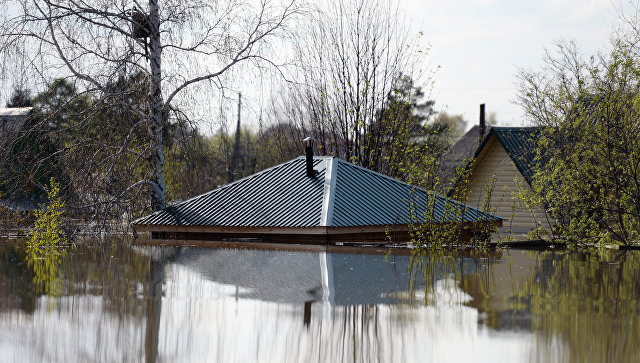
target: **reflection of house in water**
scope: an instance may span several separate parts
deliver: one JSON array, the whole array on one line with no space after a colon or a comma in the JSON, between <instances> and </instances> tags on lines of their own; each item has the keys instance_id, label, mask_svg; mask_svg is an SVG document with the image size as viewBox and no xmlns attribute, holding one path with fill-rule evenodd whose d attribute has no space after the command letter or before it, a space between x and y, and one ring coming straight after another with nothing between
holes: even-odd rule
<instances>
[{"instance_id":1,"label":"reflection of house in water","mask_svg":"<svg viewBox=\"0 0 640 363\"><path fill-rule=\"evenodd\" d=\"M237 286L237 297L285 303L326 302L334 306L356 305L391 304L405 302L399 295L408 291L410 285L417 290L424 290L425 284L424 275L420 272L415 273L416 280L412 282L411 256L405 255L368 254L313 252L296 252L275 250L211 249L186 249L181 249L174 262L197 272L204 278L225 285ZM476 270L481 263L478 259L462 258L456 263L457 273L469 274ZM430 279L439 280L447 278L453 270L442 264L434 266Z\"/></svg>"}]
</instances>

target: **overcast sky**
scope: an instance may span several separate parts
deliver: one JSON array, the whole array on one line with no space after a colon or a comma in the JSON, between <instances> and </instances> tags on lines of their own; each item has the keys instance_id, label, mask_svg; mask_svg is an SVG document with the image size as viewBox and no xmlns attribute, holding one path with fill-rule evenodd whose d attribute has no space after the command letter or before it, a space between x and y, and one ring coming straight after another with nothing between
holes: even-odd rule
<instances>
[{"instance_id":1,"label":"overcast sky","mask_svg":"<svg viewBox=\"0 0 640 363\"><path fill-rule=\"evenodd\" d=\"M436 73L433 94L438 109L445 109L448 113L461 114L472 123L478 122L479 103L486 103L487 112L496 112L499 124L516 126L525 124L523 114L518 106L513 104L516 92L516 72L519 67L538 69L541 65L545 48L551 48L554 40L563 39L575 41L584 54L590 54L609 45L610 33L621 24L617 9L629 6L629 0L416 0L400 0L400 5L405 11L413 27L424 32L424 37L432 44L430 62L441 67Z\"/></svg>"},{"instance_id":2,"label":"overcast sky","mask_svg":"<svg viewBox=\"0 0 640 363\"><path fill-rule=\"evenodd\" d=\"M591 54L608 45L611 32L621 24L618 14L623 7L628 11L637 0L397 0L416 34L423 32L423 39L432 46L427 66L440 66L435 75L435 83L431 96L436 102L436 109L453 114L461 114L472 124L478 121L479 103L485 103L488 112L495 112L500 125L522 125L526 122L519 106L513 104L516 94L516 73L518 68L540 69L545 48L551 48L554 41L559 39L574 40L585 54ZM241 89L244 94L243 112L247 119L257 119L264 104L258 101L259 97L245 87ZM0 91L0 98L3 106L6 98Z\"/></svg>"}]
</instances>

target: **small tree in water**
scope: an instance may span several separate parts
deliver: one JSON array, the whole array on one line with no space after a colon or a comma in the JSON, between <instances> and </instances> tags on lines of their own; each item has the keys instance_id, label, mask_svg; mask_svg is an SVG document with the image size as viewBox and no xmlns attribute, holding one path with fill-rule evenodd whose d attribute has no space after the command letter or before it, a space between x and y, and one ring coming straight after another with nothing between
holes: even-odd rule
<instances>
[{"instance_id":1,"label":"small tree in water","mask_svg":"<svg viewBox=\"0 0 640 363\"><path fill-rule=\"evenodd\" d=\"M62 234L61 226L62 224L62 217L64 213L64 203L58 195L60 190L60 186L52 176L47 192L48 202L35 211L36 220L34 226L28 230L28 234L29 238L28 243L30 247L49 246L58 246L66 243L66 239Z\"/></svg>"}]
</instances>

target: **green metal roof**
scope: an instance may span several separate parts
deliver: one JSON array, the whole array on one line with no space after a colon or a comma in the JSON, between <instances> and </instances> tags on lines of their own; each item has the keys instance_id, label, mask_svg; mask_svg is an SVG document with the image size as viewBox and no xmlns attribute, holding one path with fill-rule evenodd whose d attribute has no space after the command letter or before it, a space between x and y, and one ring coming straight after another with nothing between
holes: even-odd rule
<instances>
[{"instance_id":1,"label":"green metal roof","mask_svg":"<svg viewBox=\"0 0 640 363\"><path fill-rule=\"evenodd\" d=\"M491 138L494 134L528 184L532 184L537 151L537 145L542 129L538 127L497 127L493 126L474 152L472 159L466 165L467 170L471 167ZM460 181L459 179L449 190L447 195L450 196L455 192L455 187Z\"/></svg>"},{"instance_id":2,"label":"green metal roof","mask_svg":"<svg viewBox=\"0 0 640 363\"><path fill-rule=\"evenodd\" d=\"M499 221L500 217L482 212L468 205L440 196L334 157L314 157L314 169L317 173L312 177L306 176L305 157L299 157L175 205L134 221L135 225L229 226L246 227L323 227L374 226L423 222L429 209L429 220L435 222L472 221ZM430 201L433 208L428 207Z\"/></svg>"},{"instance_id":3,"label":"green metal roof","mask_svg":"<svg viewBox=\"0 0 640 363\"><path fill-rule=\"evenodd\" d=\"M540 135L541 129L537 127L493 127L485 140L480 146L476 154L478 154L491 135L494 134L501 144L529 185L531 185L533 178L536 154L537 152L537 143Z\"/></svg>"}]
</instances>

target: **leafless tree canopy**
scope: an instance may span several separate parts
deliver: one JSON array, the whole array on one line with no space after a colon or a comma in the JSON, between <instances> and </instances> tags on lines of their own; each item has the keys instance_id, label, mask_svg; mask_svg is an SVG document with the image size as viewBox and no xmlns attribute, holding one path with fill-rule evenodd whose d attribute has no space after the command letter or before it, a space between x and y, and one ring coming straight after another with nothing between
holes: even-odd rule
<instances>
[{"instance_id":1,"label":"leafless tree canopy","mask_svg":"<svg viewBox=\"0 0 640 363\"><path fill-rule=\"evenodd\" d=\"M296 50L296 57L299 66L295 84L289 85L276 101L275 116L279 121L296 125L303 135L312 136L318 141L319 153L334 155L380 171L388 172L391 158L385 151L407 131L408 124L389 125L399 119L380 121L392 97L408 104L416 104L420 87L412 88L413 80L421 81L424 75L417 71L417 64L425 61L426 49L420 49L417 37L411 34L393 3L370 0L330 0L326 6L317 9L306 27L302 29ZM408 82L412 85L401 95L399 89Z\"/></svg>"}]
</instances>

